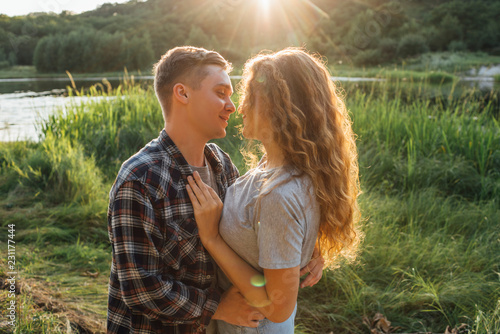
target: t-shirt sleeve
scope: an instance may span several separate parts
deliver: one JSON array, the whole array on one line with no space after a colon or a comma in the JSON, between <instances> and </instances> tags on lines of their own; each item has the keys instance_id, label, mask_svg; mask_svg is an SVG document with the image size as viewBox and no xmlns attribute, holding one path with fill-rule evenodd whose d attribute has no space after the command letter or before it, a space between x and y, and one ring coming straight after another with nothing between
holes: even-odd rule
<instances>
[{"instance_id":1,"label":"t-shirt sleeve","mask_svg":"<svg viewBox=\"0 0 500 334\"><path fill-rule=\"evenodd\" d=\"M259 251L259 266L268 269L280 269L291 268L300 265L302 248L305 235L304 226L304 215L297 197L293 194L272 191L261 199L260 207L260 211L256 228Z\"/></svg>"}]
</instances>

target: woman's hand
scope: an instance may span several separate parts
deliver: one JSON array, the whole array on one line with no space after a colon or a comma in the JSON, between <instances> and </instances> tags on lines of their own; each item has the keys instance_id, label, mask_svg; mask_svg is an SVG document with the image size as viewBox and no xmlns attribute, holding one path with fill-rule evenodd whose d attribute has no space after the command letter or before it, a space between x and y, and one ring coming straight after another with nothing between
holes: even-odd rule
<instances>
[{"instance_id":1,"label":"woman's hand","mask_svg":"<svg viewBox=\"0 0 500 334\"><path fill-rule=\"evenodd\" d=\"M218 237L218 228L223 206L223 204L216 192L209 186L204 183L197 172L193 174L194 178L189 175L188 180L189 184L186 187L188 194L193 206L195 217L199 232L200 237L203 243L207 243L212 240Z\"/></svg>"}]
</instances>

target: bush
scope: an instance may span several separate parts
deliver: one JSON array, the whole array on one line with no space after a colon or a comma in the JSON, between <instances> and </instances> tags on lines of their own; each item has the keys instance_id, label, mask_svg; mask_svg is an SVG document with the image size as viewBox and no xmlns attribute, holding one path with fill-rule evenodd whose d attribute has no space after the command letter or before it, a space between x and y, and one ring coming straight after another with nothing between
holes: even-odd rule
<instances>
[{"instance_id":1,"label":"bush","mask_svg":"<svg viewBox=\"0 0 500 334\"><path fill-rule=\"evenodd\" d=\"M357 65L376 65L380 63L382 58L381 51L377 49L369 49L367 50L359 51L353 59L354 63Z\"/></svg>"},{"instance_id":2,"label":"bush","mask_svg":"<svg viewBox=\"0 0 500 334\"><path fill-rule=\"evenodd\" d=\"M43 193L48 201L53 203L72 202L81 204L90 203L98 198L105 198L106 194L103 187L102 178L93 158L85 155L80 145L72 143L66 138L57 138L48 133L42 143L28 149L22 149L14 146L15 150L10 150L7 146L0 148L0 154L2 165L10 171L1 175L0 180L4 184L0 189L4 192L8 193L20 185L34 194ZM17 179L19 182L9 182L8 178Z\"/></svg>"},{"instance_id":3,"label":"bush","mask_svg":"<svg viewBox=\"0 0 500 334\"><path fill-rule=\"evenodd\" d=\"M423 28L421 32L422 34L426 40L429 47L431 51L443 51L447 45L448 45L449 41L445 40L443 35L440 30L433 26L429 26L424 28Z\"/></svg>"},{"instance_id":4,"label":"bush","mask_svg":"<svg viewBox=\"0 0 500 334\"><path fill-rule=\"evenodd\" d=\"M448 46L448 50L454 52L464 51L467 49L467 45L462 41L451 41Z\"/></svg>"},{"instance_id":5,"label":"bush","mask_svg":"<svg viewBox=\"0 0 500 334\"><path fill-rule=\"evenodd\" d=\"M389 61L395 58L397 54L398 44L394 39L388 38L384 38L380 41L378 49L379 50L381 55L381 59L384 61Z\"/></svg>"},{"instance_id":6,"label":"bush","mask_svg":"<svg viewBox=\"0 0 500 334\"><path fill-rule=\"evenodd\" d=\"M456 78L455 76L446 72L443 72L440 71L436 72L432 72L428 73L427 78L427 80L431 83L435 84L451 82Z\"/></svg>"},{"instance_id":7,"label":"bush","mask_svg":"<svg viewBox=\"0 0 500 334\"><path fill-rule=\"evenodd\" d=\"M402 57L406 57L413 56L424 53L428 52L429 50L426 40L422 35L416 34L408 34L403 37L400 41L398 47L398 55Z\"/></svg>"}]
</instances>

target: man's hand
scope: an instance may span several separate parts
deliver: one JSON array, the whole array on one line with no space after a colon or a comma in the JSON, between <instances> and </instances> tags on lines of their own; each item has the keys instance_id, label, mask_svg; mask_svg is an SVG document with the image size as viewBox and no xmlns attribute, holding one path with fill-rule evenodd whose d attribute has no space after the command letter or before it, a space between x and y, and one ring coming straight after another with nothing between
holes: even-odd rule
<instances>
[{"instance_id":1,"label":"man's hand","mask_svg":"<svg viewBox=\"0 0 500 334\"><path fill-rule=\"evenodd\" d=\"M300 272L300 276L307 274L309 275L301 282L300 287L303 288L308 286L311 287L317 283L321 279L323 271L323 267L325 262L319 251L320 250L315 246L312 257L308 264L303 268L302 268Z\"/></svg>"},{"instance_id":2,"label":"man's hand","mask_svg":"<svg viewBox=\"0 0 500 334\"><path fill-rule=\"evenodd\" d=\"M228 323L236 325L256 328L259 324L259 321L264 319L264 316L256 309L248 305L248 304L236 287L232 286L223 295L216 311L212 319L217 320L222 320Z\"/></svg>"}]
</instances>

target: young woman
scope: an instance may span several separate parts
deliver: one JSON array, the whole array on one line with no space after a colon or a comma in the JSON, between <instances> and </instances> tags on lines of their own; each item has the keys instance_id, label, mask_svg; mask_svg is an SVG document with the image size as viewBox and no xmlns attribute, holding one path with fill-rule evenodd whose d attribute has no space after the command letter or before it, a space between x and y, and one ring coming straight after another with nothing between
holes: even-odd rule
<instances>
[{"instance_id":1,"label":"young woman","mask_svg":"<svg viewBox=\"0 0 500 334\"><path fill-rule=\"evenodd\" d=\"M252 306L256 307L267 318L260 322L258 328L237 327L218 320L219 333L293 333L301 268L310 260L316 241L327 264L331 268L340 257L354 258L359 241L357 196L359 192L357 156L354 136L349 117L342 100L337 94L327 69L320 59L300 49L289 48L272 54L259 55L246 62L241 86L239 111L243 116L243 134L246 138L260 140L265 150L265 154L258 166L240 177L227 191L223 206L215 191L203 183L196 172L189 180L188 192L193 205L201 241L230 281L219 280L224 290L233 284Z\"/></svg>"}]
</instances>

